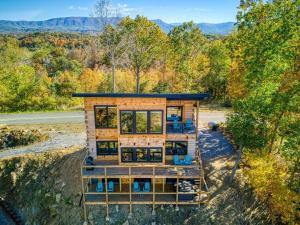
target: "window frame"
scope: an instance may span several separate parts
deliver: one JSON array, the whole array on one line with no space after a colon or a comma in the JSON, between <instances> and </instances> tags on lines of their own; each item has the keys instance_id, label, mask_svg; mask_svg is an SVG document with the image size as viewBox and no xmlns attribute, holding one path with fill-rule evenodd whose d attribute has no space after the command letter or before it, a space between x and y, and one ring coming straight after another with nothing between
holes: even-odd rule
<instances>
[{"instance_id":1,"label":"window frame","mask_svg":"<svg viewBox=\"0 0 300 225\"><path fill-rule=\"evenodd\" d=\"M118 155L119 153L119 144L117 140L116 141L108 140L102 140L100 141L96 141L96 150L97 156L113 155ZM106 143L107 145L107 153L105 153L99 154L99 149L102 149L98 147L98 143ZM116 148L109 148L109 143L110 143L113 142L115 147ZM116 151L117 152L112 152L112 149L115 149Z\"/></svg>"},{"instance_id":2,"label":"window frame","mask_svg":"<svg viewBox=\"0 0 300 225\"><path fill-rule=\"evenodd\" d=\"M95 125L95 129L117 129L118 127L118 120L117 122L115 127L109 127L108 125L108 121L106 118L106 124L105 128L103 125L103 127L101 126L97 126L96 119L96 108L99 107L105 107L106 113L107 116L108 114L108 108L111 107L115 107L116 109L116 118L118 119L118 109L116 105L94 105L94 117Z\"/></svg>"},{"instance_id":3,"label":"window frame","mask_svg":"<svg viewBox=\"0 0 300 225\"><path fill-rule=\"evenodd\" d=\"M163 134L164 130L164 119L163 121L164 115L164 110L144 110L140 109L142 110L120 110L119 114L119 118L120 134L134 134L138 135L153 134ZM136 112L147 112L147 132L145 133L137 133L136 130ZM123 132L122 127L122 112L133 112L133 129L132 133ZM150 117L151 112L160 112L161 114L161 132L155 132L157 133L149 132L152 130L150 129L151 123L151 115Z\"/></svg>"},{"instance_id":4,"label":"window frame","mask_svg":"<svg viewBox=\"0 0 300 225\"><path fill-rule=\"evenodd\" d=\"M121 156L121 162L124 163L159 163L163 162L163 148L161 147L122 147L121 150L120 154ZM160 160L152 161L150 159L150 149L153 149L160 150L161 155L161 159ZM147 160L145 161L138 161L137 158L137 149L145 149L146 151L146 156ZM132 149L132 161L124 161L123 158L123 151L128 149Z\"/></svg>"},{"instance_id":5,"label":"window frame","mask_svg":"<svg viewBox=\"0 0 300 225\"><path fill-rule=\"evenodd\" d=\"M187 155L188 153L188 141L166 141L165 154L168 155ZM178 154L178 150L176 150L180 148L176 148L176 143L179 143L177 142L182 142L186 143L186 148L183 153L182 153L179 152ZM167 142L172 143L172 153L169 152L167 148L167 143L169 143Z\"/></svg>"},{"instance_id":6,"label":"window frame","mask_svg":"<svg viewBox=\"0 0 300 225\"><path fill-rule=\"evenodd\" d=\"M182 122L183 120L183 106L179 106L171 105L169 106L167 106L166 109L166 121L168 122L172 122L175 120L168 120L168 108L171 107L179 107L181 110L181 116L180 114L181 120L178 120L178 122Z\"/></svg>"}]
</instances>

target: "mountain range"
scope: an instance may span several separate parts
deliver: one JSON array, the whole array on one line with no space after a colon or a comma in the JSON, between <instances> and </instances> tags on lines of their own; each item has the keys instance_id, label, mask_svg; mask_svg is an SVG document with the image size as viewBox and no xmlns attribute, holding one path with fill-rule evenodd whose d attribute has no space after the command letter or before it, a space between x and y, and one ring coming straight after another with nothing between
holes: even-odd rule
<instances>
[{"instance_id":1,"label":"mountain range","mask_svg":"<svg viewBox=\"0 0 300 225\"><path fill-rule=\"evenodd\" d=\"M12 33L35 32L55 31L62 32L81 32L79 33L96 32L102 30L101 22L98 18L90 17L64 17L60 18L55 18L47 20L41 21L18 21L0 20L0 33ZM203 33L208 34L214 34L225 35L229 33L234 27L234 22L226 22L224 23L197 23ZM167 23L159 19L153 20L152 21L159 25L163 31L168 32L176 26L180 25L180 23ZM109 23L115 25L123 18L120 17L113 17L109 19Z\"/></svg>"}]
</instances>

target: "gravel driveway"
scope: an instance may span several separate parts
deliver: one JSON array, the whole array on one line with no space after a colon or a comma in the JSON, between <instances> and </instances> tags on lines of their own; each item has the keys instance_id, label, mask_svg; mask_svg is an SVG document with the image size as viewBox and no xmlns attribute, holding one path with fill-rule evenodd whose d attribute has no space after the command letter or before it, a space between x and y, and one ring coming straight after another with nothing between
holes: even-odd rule
<instances>
[{"instance_id":1,"label":"gravel driveway","mask_svg":"<svg viewBox=\"0 0 300 225\"><path fill-rule=\"evenodd\" d=\"M210 129L206 128L202 128L199 133L199 144L201 153L201 157L204 161L209 160L216 159L220 157L225 156L231 155L233 154L233 150L232 146L223 135L223 134L218 131L211 131Z\"/></svg>"}]
</instances>

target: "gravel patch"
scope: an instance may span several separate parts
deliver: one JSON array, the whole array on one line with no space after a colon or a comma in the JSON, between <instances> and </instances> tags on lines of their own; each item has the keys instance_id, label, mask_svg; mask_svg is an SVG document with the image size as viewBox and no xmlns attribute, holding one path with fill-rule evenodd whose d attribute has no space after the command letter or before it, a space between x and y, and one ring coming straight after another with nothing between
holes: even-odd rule
<instances>
[{"instance_id":1,"label":"gravel patch","mask_svg":"<svg viewBox=\"0 0 300 225\"><path fill-rule=\"evenodd\" d=\"M5 158L13 156L21 155L29 153L39 153L57 149L61 149L73 147L77 146L82 147L85 145L86 141L86 132L74 133L60 132L54 131L49 134L49 138L47 141L38 143L31 145L18 147L5 150L1 152L0 153L0 158Z\"/></svg>"}]
</instances>

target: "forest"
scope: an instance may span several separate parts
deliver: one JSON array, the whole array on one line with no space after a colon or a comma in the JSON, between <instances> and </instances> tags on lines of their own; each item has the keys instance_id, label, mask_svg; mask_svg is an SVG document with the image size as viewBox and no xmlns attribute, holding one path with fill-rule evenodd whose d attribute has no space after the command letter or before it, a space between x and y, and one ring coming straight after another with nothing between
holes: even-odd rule
<instances>
[{"instance_id":1,"label":"forest","mask_svg":"<svg viewBox=\"0 0 300 225\"><path fill-rule=\"evenodd\" d=\"M227 37L216 37L203 35L198 27L191 22L182 25L175 28L168 34L164 33L156 24L141 16L138 16L134 19L124 18L117 27L108 26L100 35L60 33L36 33L13 35L1 35L0 40L0 77L1 83L0 108L2 112L66 109L78 106L80 102L71 98L71 92L109 92L174 93L185 93L210 92L215 99L219 99L223 102L228 99L227 89L228 75L230 71L230 63L229 50L227 46Z\"/></svg>"}]
</instances>

